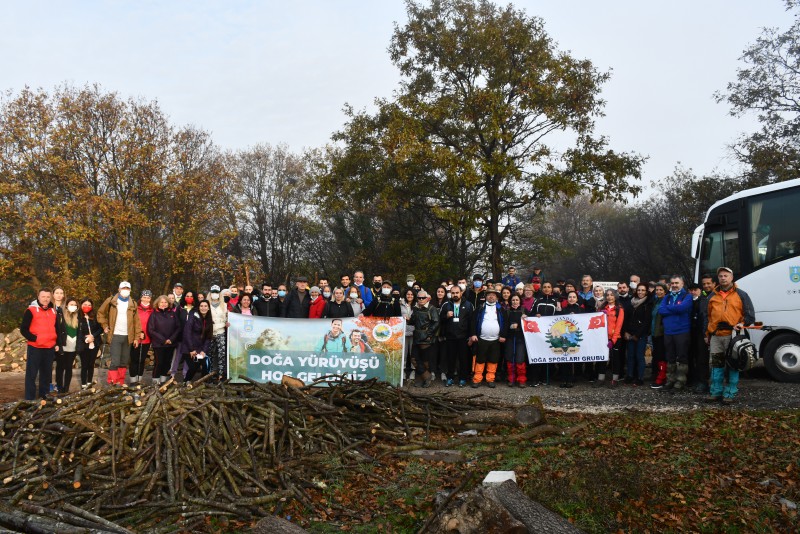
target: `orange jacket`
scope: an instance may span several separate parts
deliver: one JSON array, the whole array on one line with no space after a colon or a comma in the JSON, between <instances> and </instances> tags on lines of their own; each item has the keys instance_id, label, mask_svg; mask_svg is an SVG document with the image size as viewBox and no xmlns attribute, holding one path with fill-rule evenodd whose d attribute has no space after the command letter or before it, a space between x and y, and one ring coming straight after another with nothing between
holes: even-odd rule
<instances>
[{"instance_id":1,"label":"orange jacket","mask_svg":"<svg viewBox=\"0 0 800 534\"><path fill-rule=\"evenodd\" d=\"M615 312L615 307L611 305L607 305L603 310L607 315L607 320L608 338L615 344L620 337L624 320L624 310L621 305L617 305Z\"/></svg>"},{"instance_id":2,"label":"orange jacket","mask_svg":"<svg viewBox=\"0 0 800 534\"><path fill-rule=\"evenodd\" d=\"M718 328L720 323L727 323L732 326L739 323L752 324L755 320L752 302L748 295L734 284L730 290L726 292L717 287L709 297L706 313L707 324L705 332L710 335L730 336L731 329Z\"/></svg>"}]
</instances>

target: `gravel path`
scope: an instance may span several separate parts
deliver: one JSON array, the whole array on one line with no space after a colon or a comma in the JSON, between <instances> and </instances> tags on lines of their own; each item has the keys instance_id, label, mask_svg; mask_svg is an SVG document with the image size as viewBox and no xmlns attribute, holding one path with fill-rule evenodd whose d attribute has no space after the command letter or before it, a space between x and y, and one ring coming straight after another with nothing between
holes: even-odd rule
<instances>
[{"instance_id":1,"label":"gravel path","mask_svg":"<svg viewBox=\"0 0 800 534\"><path fill-rule=\"evenodd\" d=\"M573 388L567 389L561 388L558 383L538 387L510 388L504 383L498 383L496 388L492 389L483 385L477 389L453 387L445 388L441 382L435 381L428 390L406 385L411 391L428 392L441 392L458 397L480 395L518 404L525 404L531 396L539 396L545 408L556 411L592 413L617 412L630 410L656 412L663 412L702 409L776 410L783 409L800 409L800 384L779 383L769 379L764 370L756 369L740 379L739 388L735 403L730 407L715 403L711 404L704 402L704 396L685 391L673 393L650 389L648 380L642 388L623 384L614 389L603 387L597 388L586 382L577 382Z\"/></svg>"}]
</instances>

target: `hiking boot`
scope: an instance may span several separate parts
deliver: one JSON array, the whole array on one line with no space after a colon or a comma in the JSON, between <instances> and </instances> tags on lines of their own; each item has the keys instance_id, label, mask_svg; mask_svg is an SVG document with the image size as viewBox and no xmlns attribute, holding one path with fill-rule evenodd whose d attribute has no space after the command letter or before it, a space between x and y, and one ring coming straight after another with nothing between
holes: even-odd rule
<instances>
[{"instance_id":1,"label":"hiking boot","mask_svg":"<svg viewBox=\"0 0 800 534\"><path fill-rule=\"evenodd\" d=\"M626 376L624 380L624 382L626 385L630 385L634 383L634 378L630 376Z\"/></svg>"},{"instance_id":2,"label":"hiking boot","mask_svg":"<svg viewBox=\"0 0 800 534\"><path fill-rule=\"evenodd\" d=\"M474 388L478 388L480 385L480 383L472 382L470 386L470 387Z\"/></svg>"},{"instance_id":3,"label":"hiking boot","mask_svg":"<svg viewBox=\"0 0 800 534\"><path fill-rule=\"evenodd\" d=\"M633 384L636 388L637 387L643 386L644 382L644 381L640 379L636 379Z\"/></svg>"},{"instance_id":4,"label":"hiking boot","mask_svg":"<svg viewBox=\"0 0 800 534\"><path fill-rule=\"evenodd\" d=\"M513 383L515 382L508 382L508 387L513 388L515 384Z\"/></svg>"},{"instance_id":5,"label":"hiking boot","mask_svg":"<svg viewBox=\"0 0 800 534\"><path fill-rule=\"evenodd\" d=\"M735 401L733 397L723 397L722 399L722 403L725 405L731 405L735 403Z\"/></svg>"},{"instance_id":6,"label":"hiking boot","mask_svg":"<svg viewBox=\"0 0 800 534\"><path fill-rule=\"evenodd\" d=\"M694 389L694 393L702 395L708 393L708 387L706 383L702 382L698 382L695 386Z\"/></svg>"},{"instance_id":7,"label":"hiking boot","mask_svg":"<svg viewBox=\"0 0 800 534\"><path fill-rule=\"evenodd\" d=\"M463 388L464 387L466 386L466 381L464 380L460 380L458 385Z\"/></svg>"},{"instance_id":8,"label":"hiking boot","mask_svg":"<svg viewBox=\"0 0 800 534\"><path fill-rule=\"evenodd\" d=\"M710 395L705 396L704 399L705 402L712 403L720 402L722 400L722 396L720 395L714 395L708 394Z\"/></svg>"},{"instance_id":9,"label":"hiking boot","mask_svg":"<svg viewBox=\"0 0 800 534\"><path fill-rule=\"evenodd\" d=\"M660 390L664 388L664 384L654 383L653 382L650 386L652 390L653 389Z\"/></svg>"},{"instance_id":10,"label":"hiking boot","mask_svg":"<svg viewBox=\"0 0 800 534\"><path fill-rule=\"evenodd\" d=\"M609 383L609 388L614 389L618 387L619 385L619 381L617 380L612 379Z\"/></svg>"},{"instance_id":11,"label":"hiking boot","mask_svg":"<svg viewBox=\"0 0 800 534\"><path fill-rule=\"evenodd\" d=\"M488 382L487 385L490 388L494 389L496 386L494 382Z\"/></svg>"}]
</instances>

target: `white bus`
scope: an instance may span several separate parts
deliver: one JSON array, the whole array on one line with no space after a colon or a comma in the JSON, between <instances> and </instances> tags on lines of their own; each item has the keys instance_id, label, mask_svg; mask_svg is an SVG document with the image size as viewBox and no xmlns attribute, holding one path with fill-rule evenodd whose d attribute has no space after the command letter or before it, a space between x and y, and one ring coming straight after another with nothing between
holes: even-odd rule
<instances>
[{"instance_id":1,"label":"white bus","mask_svg":"<svg viewBox=\"0 0 800 534\"><path fill-rule=\"evenodd\" d=\"M749 294L753 302L757 320L770 329L749 332L770 375L777 380L787 382L800 382L800 178L788 181L742 191L717 202L708 210L704 223L695 230L692 241L692 257L696 259L695 282L705 273L715 274L718 267L725 266L733 268L737 285Z\"/></svg>"}]
</instances>

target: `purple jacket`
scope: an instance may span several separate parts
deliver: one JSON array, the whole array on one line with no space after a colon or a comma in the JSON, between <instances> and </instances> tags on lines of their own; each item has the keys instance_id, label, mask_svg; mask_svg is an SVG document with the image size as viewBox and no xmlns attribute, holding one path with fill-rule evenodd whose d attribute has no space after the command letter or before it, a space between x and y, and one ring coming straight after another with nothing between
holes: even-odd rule
<instances>
[{"instance_id":1,"label":"purple jacket","mask_svg":"<svg viewBox=\"0 0 800 534\"><path fill-rule=\"evenodd\" d=\"M207 353L210 349L210 339L203 339L203 332L204 320L197 309L194 309L189 312L183 331L183 335L180 347L180 354L188 354L194 351ZM205 321L213 321L210 312L206 316Z\"/></svg>"},{"instance_id":2,"label":"purple jacket","mask_svg":"<svg viewBox=\"0 0 800 534\"><path fill-rule=\"evenodd\" d=\"M162 348L170 346L175 347L180 337L181 331L180 326L180 322L177 311L171 308L164 310L156 309L151 316L147 324L147 334L151 341L153 348ZM166 341L171 339L171 344L167 346Z\"/></svg>"}]
</instances>

